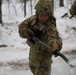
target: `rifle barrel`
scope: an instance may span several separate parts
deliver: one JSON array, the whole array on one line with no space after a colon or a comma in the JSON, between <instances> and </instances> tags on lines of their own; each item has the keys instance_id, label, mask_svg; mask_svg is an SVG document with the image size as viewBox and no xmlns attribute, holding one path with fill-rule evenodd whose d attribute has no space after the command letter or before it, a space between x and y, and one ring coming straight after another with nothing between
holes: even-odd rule
<instances>
[{"instance_id":1,"label":"rifle barrel","mask_svg":"<svg viewBox=\"0 0 76 75\"><path fill-rule=\"evenodd\" d=\"M48 48L52 50L52 48L48 45L41 41L37 38L34 36L33 35L32 39L37 42L41 45L46 48ZM69 61L69 59L61 53L58 51L54 52L59 56L64 59L67 64Z\"/></svg>"}]
</instances>

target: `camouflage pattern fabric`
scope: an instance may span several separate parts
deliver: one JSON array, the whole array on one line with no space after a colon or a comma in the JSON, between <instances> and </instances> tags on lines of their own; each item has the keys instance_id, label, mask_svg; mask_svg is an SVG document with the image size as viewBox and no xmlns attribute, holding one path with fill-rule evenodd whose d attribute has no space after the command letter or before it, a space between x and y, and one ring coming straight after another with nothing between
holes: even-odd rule
<instances>
[{"instance_id":1,"label":"camouflage pattern fabric","mask_svg":"<svg viewBox=\"0 0 76 75\"><path fill-rule=\"evenodd\" d=\"M30 47L29 60L29 64L30 68L33 73L33 75L50 75L51 73L51 69L52 59L52 55L53 55L51 50L50 49L50 53L46 50L48 49L46 49L40 45L36 42L31 39L27 32L27 30L29 30L38 38L45 43L50 46L55 50L61 50L62 46L62 41L60 40L58 31L55 24L56 24L55 21L56 20L52 20L54 19L50 17L46 23L44 24L43 24L38 21L36 16L34 16L36 15L32 16L29 18L23 21L19 26L19 33L22 38L27 38L27 43Z\"/></svg>"},{"instance_id":2,"label":"camouflage pattern fabric","mask_svg":"<svg viewBox=\"0 0 76 75\"><path fill-rule=\"evenodd\" d=\"M47 1L41 0L39 1L38 2L35 7L37 15L41 13L44 13L50 16L51 15L53 15L53 8L54 10L53 6L52 1L48 0Z\"/></svg>"},{"instance_id":3,"label":"camouflage pattern fabric","mask_svg":"<svg viewBox=\"0 0 76 75\"><path fill-rule=\"evenodd\" d=\"M27 43L30 47L29 58L29 65L31 72L32 70L33 75L50 75L51 73L52 56L53 55L54 55L53 51L51 50L49 50L49 53L47 49L43 47L33 40L31 38L28 34L27 30L31 31L32 34L38 38L43 42L52 47L54 51L57 50L59 50L60 51L62 47L62 40L60 39L58 31L56 27L56 23L55 18L51 15L53 15L52 7L49 5L51 4L49 0L39 0L39 1L36 6L35 8L36 10L36 15L34 15L29 18L28 18L22 22L19 26L19 33L22 38L27 38ZM49 16L49 20L48 18L47 22L43 23L39 22L38 18L38 14L39 14L41 13L46 14Z\"/></svg>"},{"instance_id":4,"label":"camouflage pattern fabric","mask_svg":"<svg viewBox=\"0 0 76 75\"><path fill-rule=\"evenodd\" d=\"M76 0L75 0L70 9L70 13L72 16L76 15Z\"/></svg>"}]
</instances>

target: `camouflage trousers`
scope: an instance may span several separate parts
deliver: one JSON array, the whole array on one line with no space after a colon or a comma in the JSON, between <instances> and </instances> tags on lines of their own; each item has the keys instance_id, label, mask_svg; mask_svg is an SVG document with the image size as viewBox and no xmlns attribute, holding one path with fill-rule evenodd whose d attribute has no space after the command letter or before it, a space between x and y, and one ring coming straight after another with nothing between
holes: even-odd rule
<instances>
[{"instance_id":1,"label":"camouflage trousers","mask_svg":"<svg viewBox=\"0 0 76 75\"><path fill-rule=\"evenodd\" d=\"M34 75L51 75L51 69L52 59L50 58L52 58L46 50L45 52L43 51L42 53L38 52L35 52L35 51L31 49L30 52L29 56L30 54L29 59L29 65L30 69L33 74Z\"/></svg>"},{"instance_id":2,"label":"camouflage trousers","mask_svg":"<svg viewBox=\"0 0 76 75\"><path fill-rule=\"evenodd\" d=\"M51 65L43 65L40 63L36 62L36 63L32 61L29 63L29 64L31 72L34 74L32 75L50 75L51 73ZM36 66L36 64L37 64L37 65Z\"/></svg>"}]
</instances>

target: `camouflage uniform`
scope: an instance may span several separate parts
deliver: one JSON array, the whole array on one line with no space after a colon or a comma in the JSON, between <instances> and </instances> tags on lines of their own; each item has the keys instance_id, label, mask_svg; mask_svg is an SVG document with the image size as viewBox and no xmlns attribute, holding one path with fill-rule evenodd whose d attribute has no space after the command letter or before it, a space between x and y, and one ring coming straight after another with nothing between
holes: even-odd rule
<instances>
[{"instance_id":1,"label":"camouflage uniform","mask_svg":"<svg viewBox=\"0 0 76 75\"><path fill-rule=\"evenodd\" d=\"M40 1L42 0L38 1L37 5L35 7L36 10L39 10L36 12L40 11L40 14L42 12L43 13L48 13L48 15L51 14L49 15L53 15L54 10L52 9L54 9L53 4L53 0L49 1L50 0L46 0L46 2L43 1L45 0ZM43 10L41 9L39 8L43 8ZM48 9L47 11L45 10ZM45 7L46 7L46 8L45 9ZM45 11L46 11L47 12L45 12Z\"/></svg>"},{"instance_id":2,"label":"camouflage uniform","mask_svg":"<svg viewBox=\"0 0 76 75\"><path fill-rule=\"evenodd\" d=\"M75 0L70 9L70 13L72 16L76 15L76 0Z\"/></svg>"},{"instance_id":3,"label":"camouflage uniform","mask_svg":"<svg viewBox=\"0 0 76 75\"><path fill-rule=\"evenodd\" d=\"M35 8L36 8L36 15L34 15L29 18L28 18L22 22L19 26L19 33L22 38L27 38L27 43L30 47L29 60L29 65L31 70L33 74L34 75L50 75L51 73L52 56L53 54L51 50L50 49L50 53L48 52L46 48L43 47L33 40L32 40L30 36L28 35L27 30L29 30L38 38L45 43L50 46L55 50L59 50L60 51L62 47L62 42L59 37L59 34L56 27L55 19L54 17L50 15L51 11L50 12L48 12L45 10L44 9L45 7L48 11L51 9L47 7L49 6L45 4L44 3L44 7L42 4L40 5L37 4ZM48 15L49 17L49 18L46 23L43 23L39 22L37 15L41 13L43 13ZM37 8L40 6L42 6L42 8ZM40 10L42 9L43 11Z\"/></svg>"}]
</instances>

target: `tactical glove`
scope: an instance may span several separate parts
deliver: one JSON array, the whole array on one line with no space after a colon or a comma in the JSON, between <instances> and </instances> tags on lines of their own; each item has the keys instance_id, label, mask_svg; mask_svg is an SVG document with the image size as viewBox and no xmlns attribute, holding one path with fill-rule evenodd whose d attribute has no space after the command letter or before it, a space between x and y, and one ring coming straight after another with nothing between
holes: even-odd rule
<instances>
[{"instance_id":1,"label":"tactical glove","mask_svg":"<svg viewBox=\"0 0 76 75\"><path fill-rule=\"evenodd\" d=\"M34 35L33 31L28 29L27 32L30 38L29 41L34 44L35 44L35 42L32 38L35 34Z\"/></svg>"},{"instance_id":2,"label":"tactical glove","mask_svg":"<svg viewBox=\"0 0 76 75\"><path fill-rule=\"evenodd\" d=\"M62 47L62 41L58 40L54 40L52 43L51 48L52 46L52 51L54 52L54 56L57 57L58 55L57 56L56 51L60 51Z\"/></svg>"},{"instance_id":3,"label":"tactical glove","mask_svg":"<svg viewBox=\"0 0 76 75\"><path fill-rule=\"evenodd\" d=\"M52 45L53 52L57 51L58 50L59 52L59 47L58 43L54 41Z\"/></svg>"},{"instance_id":4,"label":"tactical glove","mask_svg":"<svg viewBox=\"0 0 76 75\"><path fill-rule=\"evenodd\" d=\"M29 29L27 29L27 31L28 35L32 38L34 35L33 31Z\"/></svg>"}]
</instances>

